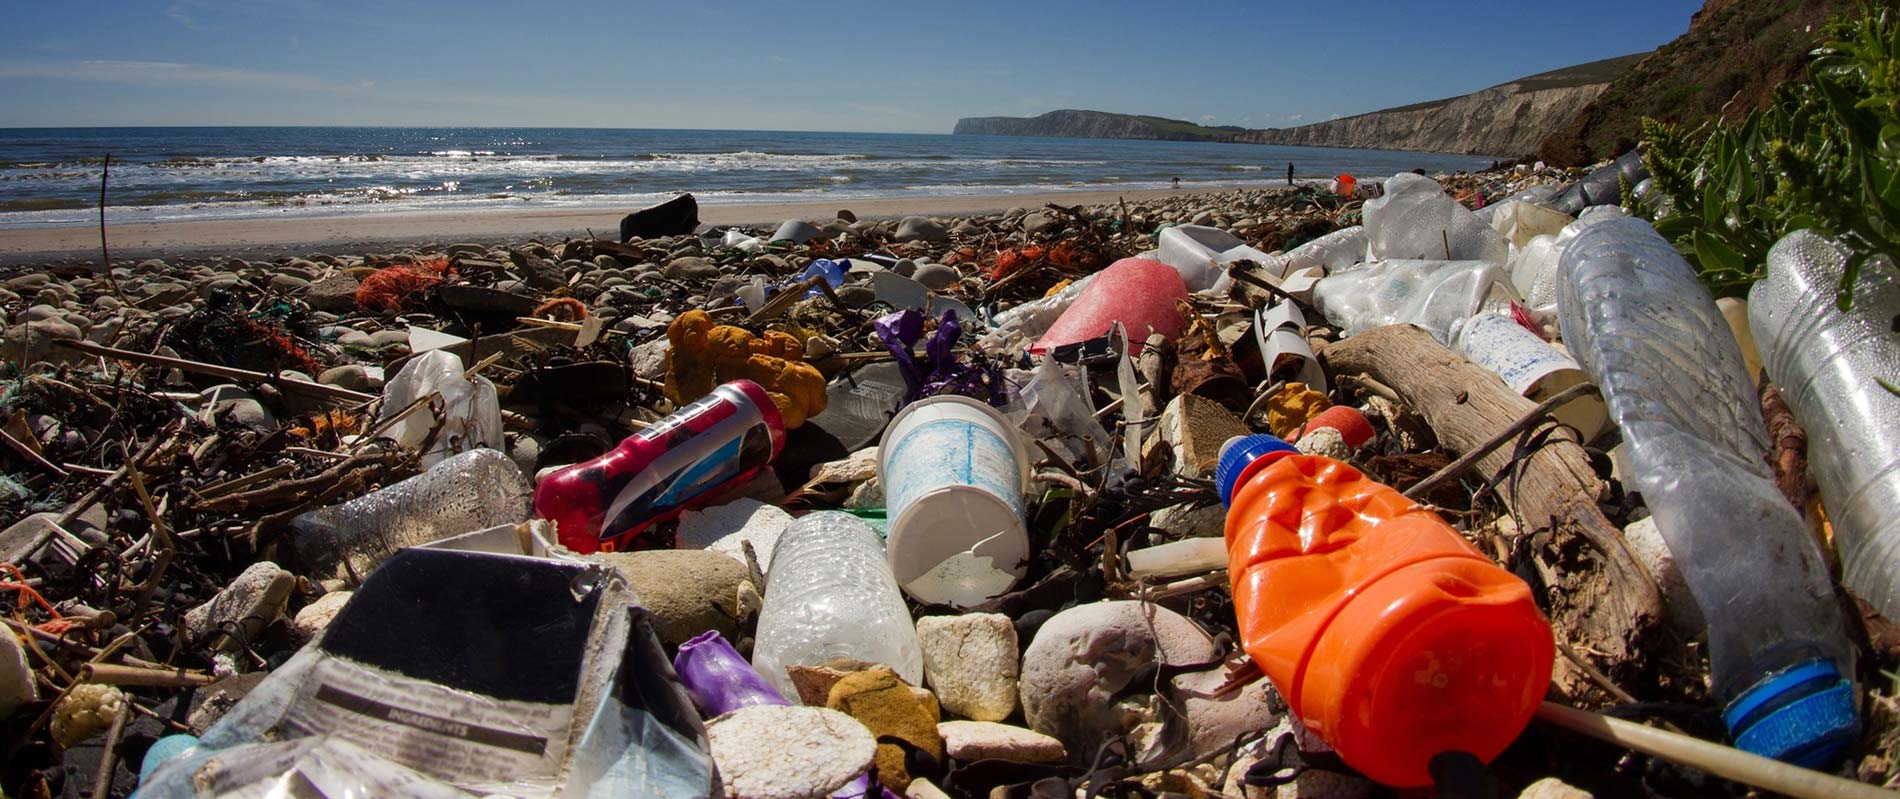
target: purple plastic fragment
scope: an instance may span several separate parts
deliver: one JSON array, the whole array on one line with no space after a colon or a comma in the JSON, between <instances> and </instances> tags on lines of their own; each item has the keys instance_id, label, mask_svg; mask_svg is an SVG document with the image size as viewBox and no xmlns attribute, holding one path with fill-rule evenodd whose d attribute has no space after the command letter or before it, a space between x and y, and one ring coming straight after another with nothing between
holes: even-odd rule
<instances>
[{"instance_id":1,"label":"purple plastic fragment","mask_svg":"<svg viewBox=\"0 0 1900 799\"><path fill-rule=\"evenodd\" d=\"M680 646L673 662L676 671L704 715L710 718L744 707L756 705L790 705L788 701L782 696L716 631L709 631L687 641Z\"/></svg>"}]
</instances>

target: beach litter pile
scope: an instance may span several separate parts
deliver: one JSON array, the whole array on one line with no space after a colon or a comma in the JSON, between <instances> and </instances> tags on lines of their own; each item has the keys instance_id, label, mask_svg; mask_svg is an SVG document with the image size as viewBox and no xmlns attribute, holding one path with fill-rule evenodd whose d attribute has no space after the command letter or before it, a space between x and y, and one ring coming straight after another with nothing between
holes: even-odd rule
<instances>
[{"instance_id":1,"label":"beach litter pile","mask_svg":"<svg viewBox=\"0 0 1900 799\"><path fill-rule=\"evenodd\" d=\"M1335 182L1346 189L1239 190L1089 207L1051 206L958 218L794 219L772 229L698 226L690 197L630 218L626 238L437 246L257 262L115 262L108 271L25 270L4 282L6 380L0 392L0 596L0 786L8 796L297 796L1192 797L1881 795L1900 780L1893 503L1900 397L1876 384L1900 354L1886 326L1900 305L1888 270L1865 269L1851 310L1834 303L1849 252L1810 232L1783 238L1749 296L1714 300L1673 246L1601 185L1641 183L1640 163L1590 175L1532 168Z\"/></svg>"}]
</instances>

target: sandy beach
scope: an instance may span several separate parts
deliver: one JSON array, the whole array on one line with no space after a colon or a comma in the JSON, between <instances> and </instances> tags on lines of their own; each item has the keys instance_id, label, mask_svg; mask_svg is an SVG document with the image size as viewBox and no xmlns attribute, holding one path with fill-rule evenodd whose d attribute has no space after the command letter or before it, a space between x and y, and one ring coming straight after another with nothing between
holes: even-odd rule
<instances>
[{"instance_id":1,"label":"sandy beach","mask_svg":"<svg viewBox=\"0 0 1900 799\"><path fill-rule=\"evenodd\" d=\"M108 210L107 238L113 258L211 256L262 259L432 243L540 239L546 241L616 235L620 218L635 208L561 208L390 214L368 213L330 216L113 224ZM724 225L774 225L787 219L830 219L843 207L863 218L889 218L910 215L958 215L997 211L1013 207L1035 208L1050 203L1072 206L1115 202L1119 198L1135 201L1219 190L1200 187L1177 190L1089 191L996 195L867 199L790 203L701 205L701 222ZM97 261L100 234L96 226L0 230L0 265Z\"/></svg>"}]
</instances>

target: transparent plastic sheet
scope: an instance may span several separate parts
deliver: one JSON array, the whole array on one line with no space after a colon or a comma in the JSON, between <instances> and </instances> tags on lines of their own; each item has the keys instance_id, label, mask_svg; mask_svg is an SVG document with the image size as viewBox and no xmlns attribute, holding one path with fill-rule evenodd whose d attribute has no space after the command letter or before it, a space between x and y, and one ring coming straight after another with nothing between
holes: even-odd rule
<instances>
[{"instance_id":1,"label":"transparent plastic sheet","mask_svg":"<svg viewBox=\"0 0 1900 799\"><path fill-rule=\"evenodd\" d=\"M485 378L478 376L471 380L463 378L465 368L460 357L442 350L431 350L414 357L386 384L377 421L381 422L405 410L418 399L439 393L444 401L440 432L430 450L424 454L423 465L431 466L453 455L482 447L497 448L503 446L503 429L495 386ZM388 429L387 434L404 448L419 447L437 421L426 407L412 411Z\"/></svg>"},{"instance_id":2,"label":"transparent plastic sheet","mask_svg":"<svg viewBox=\"0 0 1900 799\"><path fill-rule=\"evenodd\" d=\"M1374 262L1322 279L1314 289L1314 305L1331 322L1340 326L1348 336L1391 324L1414 324L1430 332L1440 343L1450 345L1464 322L1482 310L1506 311L1516 297L1501 267L1482 261L1387 260Z\"/></svg>"},{"instance_id":3,"label":"transparent plastic sheet","mask_svg":"<svg viewBox=\"0 0 1900 799\"><path fill-rule=\"evenodd\" d=\"M1086 399L1088 391L1086 370L1077 369L1077 376L1071 376L1068 368L1051 357L1044 357L1034 373L1034 378L1021 388L1021 398L1027 413L1019 425L1029 440L1047 442L1078 468L1086 468L1089 464L1113 461L1119 463L1120 456L1112 451L1110 433L1096 418L1093 409ZM1118 476L1122 470L1111 465L1110 476Z\"/></svg>"},{"instance_id":4,"label":"transparent plastic sheet","mask_svg":"<svg viewBox=\"0 0 1900 799\"><path fill-rule=\"evenodd\" d=\"M1729 327L1687 263L1652 227L1638 219L1619 219L1588 226L1563 252L1559 293L1562 332L1571 352L1603 393L1613 421L1621 428L1635 475L1627 486L1640 492L1707 622L1714 689L1724 703L1802 650L1820 650L1852 674L1852 658L1826 569L1800 515L1778 492L1767 465L1768 440L1759 405Z\"/></svg>"},{"instance_id":5,"label":"transparent plastic sheet","mask_svg":"<svg viewBox=\"0 0 1900 799\"><path fill-rule=\"evenodd\" d=\"M1900 476L1900 397L1878 385L1880 380L1900 386L1900 343L1891 326L1900 312L1900 281L1888 256L1877 256L1858 271L1852 308L1842 313L1836 302L1849 251L1812 232L1800 231L1783 238L1768 254L1768 276L1749 292L1749 321L1769 375L1808 434L1808 459L1836 533L1844 582L1889 618L1900 618Z\"/></svg>"},{"instance_id":6,"label":"transparent plastic sheet","mask_svg":"<svg viewBox=\"0 0 1900 799\"><path fill-rule=\"evenodd\" d=\"M411 572L395 586L372 579L318 641L302 649L203 734L198 746L162 764L134 795L155 798L280 796L569 797L642 796L697 797L718 791L699 720L643 616L617 575L596 566L481 553L412 549L396 569ZM407 650L492 646L486 656L431 658ZM456 591L510 581L508 594L462 598ZM424 584L448 589L431 597Z\"/></svg>"},{"instance_id":7,"label":"transparent plastic sheet","mask_svg":"<svg viewBox=\"0 0 1900 799\"><path fill-rule=\"evenodd\" d=\"M1410 173L1401 173L1385 181L1385 196L1365 203L1364 212L1369 257L1376 259L1406 259L1479 260L1502 268L1509 257L1509 241L1488 224L1447 195L1435 180Z\"/></svg>"},{"instance_id":8,"label":"transparent plastic sheet","mask_svg":"<svg viewBox=\"0 0 1900 799\"><path fill-rule=\"evenodd\" d=\"M1503 235L1516 247L1522 247L1536 236L1557 234L1573 221L1573 217L1527 201L1513 200L1486 207L1494 210L1489 216L1489 222L1493 228Z\"/></svg>"},{"instance_id":9,"label":"transparent plastic sheet","mask_svg":"<svg viewBox=\"0 0 1900 799\"><path fill-rule=\"evenodd\" d=\"M1348 269L1367 259L1368 238L1364 225L1357 225L1337 230L1314 239L1291 250L1286 254L1292 259L1287 271L1295 271L1311 266L1322 266L1327 274Z\"/></svg>"},{"instance_id":10,"label":"transparent plastic sheet","mask_svg":"<svg viewBox=\"0 0 1900 799\"><path fill-rule=\"evenodd\" d=\"M479 449L446 459L429 470L345 503L300 514L292 520L289 544L300 560L315 574L340 577L353 583L359 581L397 550L458 534L526 521L531 511L531 487L517 465L505 454L493 449Z\"/></svg>"}]
</instances>

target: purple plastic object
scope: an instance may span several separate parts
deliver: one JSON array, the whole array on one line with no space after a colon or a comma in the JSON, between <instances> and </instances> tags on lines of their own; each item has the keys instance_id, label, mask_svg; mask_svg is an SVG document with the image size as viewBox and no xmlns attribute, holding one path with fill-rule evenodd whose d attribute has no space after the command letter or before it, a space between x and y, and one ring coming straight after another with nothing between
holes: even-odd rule
<instances>
[{"instance_id":1,"label":"purple plastic object","mask_svg":"<svg viewBox=\"0 0 1900 799\"><path fill-rule=\"evenodd\" d=\"M704 715L711 718L748 706L761 705L790 705L717 631L709 631L687 641L680 646L673 662L674 668Z\"/></svg>"},{"instance_id":2,"label":"purple plastic object","mask_svg":"<svg viewBox=\"0 0 1900 799\"><path fill-rule=\"evenodd\" d=\"M1108 333L1113 323L1119 321L1127 332L1129 342L1137 346L1156 332L1174 340L1182 334L1182 319L1175 302L1187 299L1189 292L1180 274L1174 267L1153 260L1124 258L1111 265L1092 280L1072 304L1029 351L1038 356L1055 348L1100 337Z\"/></svg>"},{"instance_id":3,"label":"purple plastic object","mask_svg":"<svg viewBox=\"0 0 1900 799\"><path fill-rule=\"evenodd\" d=\"M791 704L780 694L716 631L709 631L686 641L680 646L673 662L675 670L705 717L712 718L747 706L764 705L785 706ZM830 795L830 799L863 799L874 796L884 799L902 799L887 789L873 786L868 775L862 775Z\"/></svg>"}]
</instances>

